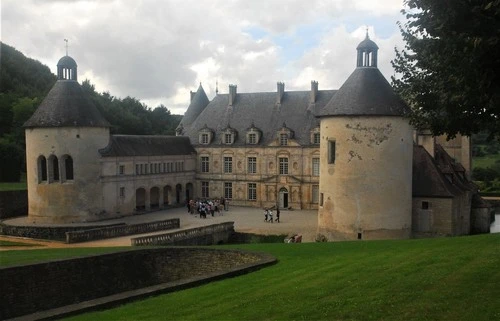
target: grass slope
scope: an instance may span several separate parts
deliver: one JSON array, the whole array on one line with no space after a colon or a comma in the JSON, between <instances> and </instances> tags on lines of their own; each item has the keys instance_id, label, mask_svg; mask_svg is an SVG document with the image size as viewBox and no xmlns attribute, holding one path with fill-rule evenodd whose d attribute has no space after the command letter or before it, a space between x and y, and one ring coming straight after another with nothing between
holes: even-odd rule
<instances>
[{"instance_id":1,"label":"grass slope","mask_svg":"<svg viewBox=\"0 0 500 321\"><path fill-rule=\"evenodd\" d=\"M76 316L70 320L308 320L500 320L500 234L420 240L289 244L257 244L228 246L271 253L279 259L278 264L253 273L169 294L161 295L108 310Z\"/></svg>"}]
</instances>

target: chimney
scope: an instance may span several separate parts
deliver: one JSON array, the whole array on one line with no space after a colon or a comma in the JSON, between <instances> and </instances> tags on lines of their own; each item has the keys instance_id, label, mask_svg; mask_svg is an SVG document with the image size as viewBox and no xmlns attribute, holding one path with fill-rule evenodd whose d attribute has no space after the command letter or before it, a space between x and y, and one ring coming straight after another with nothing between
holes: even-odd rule
<instances>
[{"instance_id":1,"label":"chimney","mask_svg":"<svg viewBox=\"0 0 500 321\"><path fill-rule=\"evenodd\" d=\"M190 101L191 103L196 93L192 91L190 91Z\"/></svg>"},{"instance_id":2,"label":"chimney","mask_svg":"<svg viewBox=\"0 0 500 321\"><path fill-rule=\"evenodd\" d=\"M318 91L318 82L313 80L312 82L311 80L311 86L310 99L310 103L313 104L316 102L316 99Z\"/></svg>"},{"instance_id":3,"label":"chimney","mask_svg":"<svg viewBox=\"0 0 500 321\"><path fill-rule=\"evenodd\" d=\"M282 102L283 97L284 93L284 89L285 85L284 82L278 82L277 85L277 99L276 103L279 104L283 103Z\"/></svg>"},{"instance_id":4,"label":"chimney","mask_svg":"<svg viewBox=\"0 0 500 321\"><path fill-rule=\"evenodd\" d=\"M235 103L237 91L237 86L235 85L231 85L230 83L229 88L229 106L231 106Z\"/></svg>"},{"instance_id":5,"label":"chimney","mask_svg":"<svg viewBox=\"0 0 500 321\"><path fill-rule=\"evenodd\" d=\"M432 134L430 130L426 129L422 130L417 130L416 136L417 144L418 145L424 147L429 154L434 158L435 156L435 138Z\"/></svg>"}]
</instances>

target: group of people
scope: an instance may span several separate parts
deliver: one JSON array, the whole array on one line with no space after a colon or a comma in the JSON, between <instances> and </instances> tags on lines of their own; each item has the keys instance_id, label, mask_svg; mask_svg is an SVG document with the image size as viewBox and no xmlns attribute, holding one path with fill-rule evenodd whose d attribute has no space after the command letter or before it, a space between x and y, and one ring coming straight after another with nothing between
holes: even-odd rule
<instances>
[{"instance_id":1,"label":"group of people","mask_svg":"<svg viewBox=\"0 0 500 321\"><path fill-rule=\"evenodd\" d=\"M212 199L206 200L195 200L197 201L191 200L186 202L188 213L194 214L196 210L201 218L206 218L208 214L214 217L216 212L218 215L222 215L222 211L225 210L227 211L227 201L223 198Z\"/></svg>"},{"instance_id":2,"label":"group of people","mask_svg":"<svg viewBox=\"0 0 500 321\"><path fill-rule=\"evenodd\" d=\"M272 209L274 208L264 208L265 223L266 222L271 222L269 223L278 222L279 224L280 220L280 212L279 208L276 208L276 219L273 220L273 213Z\"/></svg>"}]
</instances>

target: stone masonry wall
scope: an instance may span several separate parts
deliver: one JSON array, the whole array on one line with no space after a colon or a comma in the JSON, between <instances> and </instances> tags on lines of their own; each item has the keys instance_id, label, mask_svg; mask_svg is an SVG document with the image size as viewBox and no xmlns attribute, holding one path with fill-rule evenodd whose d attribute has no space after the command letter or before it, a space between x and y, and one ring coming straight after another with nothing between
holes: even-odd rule
<instances>
[{"instance_id":1,"label":"stone masonry wall","mask_svg":"<svg viewBox=\"0 0 500 321\"><path fill-rule=\"evenodd\" d=\"M129 251L28 265L0 268L0 284L2 284L2 300L0 300L0 315L4 318L11 318L104 297L115 294L160 284L207 275L207 277L216 278L213 273L217 271L226 271L233 276L236 268L241 267L239 274L246 273L257 266L275 263L275 259L265 254L240 251L236 250L225 250L176 247L178 248L161 248Z\"/></svg>"}]
</instances>

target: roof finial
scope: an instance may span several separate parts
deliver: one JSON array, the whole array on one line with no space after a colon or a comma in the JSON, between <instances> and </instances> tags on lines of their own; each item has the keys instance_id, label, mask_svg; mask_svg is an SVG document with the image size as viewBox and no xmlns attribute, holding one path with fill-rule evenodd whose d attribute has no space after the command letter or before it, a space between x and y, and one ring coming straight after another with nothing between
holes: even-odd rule
<instances>
[{"instance_id":1,"label":"roof finial","mask_svg":"<svg viewBox=\"0 0 500 321\"><path fill-rule=\"evenodd\" d=\"M68 39L64 39L65 43L66 43L65 46L66 52L66 56L68 56Z\"/></svg>"},{"instance_id":2,"label":"roof finial","mask_svg":"<svg viewBox=\"0 0 500 321\"><path fill-rule=\"evenodd\" d=\"M216 89L215 92L217 96L218 94L218 80L216 80Z\"/></svg>"},{"instance_id":3,"label":"roof finial","mask_svg":"<svg viewBox=\"0 0 500 321\"><path fill-rule=\"evenodd\" d=\"M370 27L366 26L366 39L369 39L369 35L368 32L369 28Z\"/></svg>"}]
</instances>

